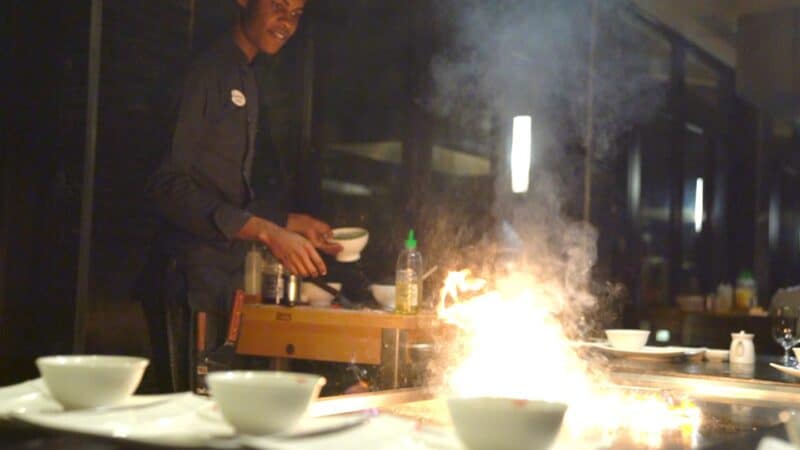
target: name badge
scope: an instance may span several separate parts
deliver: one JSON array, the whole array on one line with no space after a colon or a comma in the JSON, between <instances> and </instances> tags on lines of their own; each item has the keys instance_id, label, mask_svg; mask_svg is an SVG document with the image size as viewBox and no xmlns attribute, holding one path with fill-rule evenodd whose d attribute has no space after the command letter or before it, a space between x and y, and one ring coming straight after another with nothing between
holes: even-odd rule
<instances>
[{"instance_id":1,"label":"name badge","mask_svg":"<svg viewBox=\"0 0 800 450\"><path fill-rule=\"evenodd\" d=\"M232 90L231 91L231 99L232 103L238 107L244 107L246 104L246 98L244 94L239 90L238 89L234 89Z\"/></svg>"}]
</instances>

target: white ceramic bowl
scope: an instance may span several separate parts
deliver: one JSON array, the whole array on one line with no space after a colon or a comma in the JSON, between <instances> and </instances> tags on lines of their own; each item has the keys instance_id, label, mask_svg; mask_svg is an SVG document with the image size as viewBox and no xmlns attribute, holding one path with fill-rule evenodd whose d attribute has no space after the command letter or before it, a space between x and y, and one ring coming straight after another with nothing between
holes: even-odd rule
<instances>
[{"instance_id":1,"label":"white ceramic bowl","mask_svg":"<svg viewBox=\"0 0 800 450\"><path fill-rule=\"evenodd\" d=\"M363 228L353 227L337 228L332 230L333 236L329 241L340 244L344 249L336 255L336 260L342 262L352 262L360 260L361 252L368 242L369 234L367 230Z\"/></svg>"},{"instance_id":2,"label":"white ceramic bowl","mask_svg":"<svg viewBox=\"0 0 800 450\"><path fill-rule=\"evenodd\" d=\"M328 292L311 282L303 282L301 286L300 299L302 303L309 303L314 307L329 307L334 297L334 295ZM341 289L342 283L330 282L327 285L337 290L337 291Z\"/></svg>"},{"instance_id":3,"label":"white ceramic bowl","mask_svg":"<svg viewBox=\"0 0 800 450\"><path fill-rule=\"evenodd\" d=\"M509 450L513 449L542 450L549 448L558 434L567 406L561 403L500 398L477 397L475 398L449 398L448 403L450 415L458 437L467 448L473 450Z\"/></svg>"},{"instance_id":4,"label":"white ceramic bowl","mask_svg":"<svg viewBox=\"0 0 800 450\"><path fill-rule=\"evenodd\" d=\"M53 398L66 409L76 409L106 406L121 403L132 395L138 386L149 362L146 358L122 356L92 355L67 355L63 356L49 356L37 358L36 364L45 383Z\"/></svg>"},{"instance_id":5,"label":"white ceramic bowl","mask_svg":"<svg viewBox=\"0 0 800 450\"><path fill-rule=\"evenodd\" d=\"M646 330L626 329L607 329L605 333L612 347L624 350L636 351L644 347L649 337L650 331Z\"/></svg>"},{"instance_id":6,"label":"white ceramic bowl","mask_svg":"<svg viewBox=\"0 0 800 450\"><path fill-rule=\"evenodd\" d=\"M306 413L311 403L315 401L326 382L324 377L308 374L272 371L228 371L209 373L207 380L211 395L219 406L223 416L239 433L249 435L269 435L291 430Z\"/></svg>"},{"instance_id":7,"label":"white ceramic bowl","mask_svg":"<svg viewBox=\"0 0 800 450\"><path fill-rule=\"evenodd\" d=\"M372 284L370 287L370 291L377 302L385 309L394 311L395 307L395 285Z\"/></svg>"}]
</instances>

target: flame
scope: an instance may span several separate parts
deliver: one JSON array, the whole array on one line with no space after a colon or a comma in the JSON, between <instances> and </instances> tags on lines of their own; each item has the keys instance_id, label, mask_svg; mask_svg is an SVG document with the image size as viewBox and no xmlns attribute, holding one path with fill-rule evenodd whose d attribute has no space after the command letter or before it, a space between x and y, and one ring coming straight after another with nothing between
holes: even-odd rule
<instances>
[{"instance_id":1,"label":"flame","mask_svg":"<svg viewBox=\"0 0 800 450\"><path fill-rule=\"evenodd\" d=\"M665 433L678 433L683 442L693 443L700 424L700 410L686 398L677 401L660 392L627 392L611 386L603 361L590 361L568 334L580 336L582 330L573 329L581 311L573 311L557 283L542 282L529 275L515 274L496 282L495 289L487 292L488 283L465 271L449 273L441 292L437 312L440 319L459 328L459 339L445 364L444 382L451 395L502 397L561 402L569 405L564 427L566 434L561 440L601 439L610 443L624 437L639 446L660 447Z\"/></svg>"}]
</instances>

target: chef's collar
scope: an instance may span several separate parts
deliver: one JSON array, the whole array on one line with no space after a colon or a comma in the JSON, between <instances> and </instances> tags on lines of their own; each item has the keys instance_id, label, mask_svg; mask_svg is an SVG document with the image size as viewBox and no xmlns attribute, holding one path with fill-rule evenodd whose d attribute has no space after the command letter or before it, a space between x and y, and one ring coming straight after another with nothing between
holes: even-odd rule
<instances>
[{"instance_id":1,"label":"chef's collar","mask_svg":"<svg viewBox=\"0 0 800 450\"><path fill-rule=\"evenodd\" d=\"M252 62L249 62L247 56L241 48L236 43L232 35L232 34L224 39L223 48L239 65L251 67L258 61L262 64L271 65L275 57L266 53L259 51L254 57Z\"/></svg>"}]
</instances>

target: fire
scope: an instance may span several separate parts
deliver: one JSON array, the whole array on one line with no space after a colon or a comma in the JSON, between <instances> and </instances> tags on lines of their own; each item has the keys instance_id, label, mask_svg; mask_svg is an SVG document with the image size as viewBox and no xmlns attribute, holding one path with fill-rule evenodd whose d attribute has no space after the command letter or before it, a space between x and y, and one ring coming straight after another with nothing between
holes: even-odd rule
<instances>
[{"instance_id":1,"label":"fire","mask_svg":"<svg viewBox=\"0 0 800 450\"><path fill-rule=\"evenodd\" d=\"M558 285L537 280L531 276L517 274L496 282L495 290L487 291L488 282L471 276L469 270L449 274L442 291L436 314L445 322L457 326L460 332L460 340L445 365L444 383L452 395L502 397L562 402L569 405L561 442L585 439L614 441L625 438L638 446L659 447L665 433L677 433L691 441L700 424L700 410L688 400L676 401L658 392L629 392L610 385L603 360L589 360L573 339L585 330L572 329L577 317Z\"/></svg>"}]
</instances>

